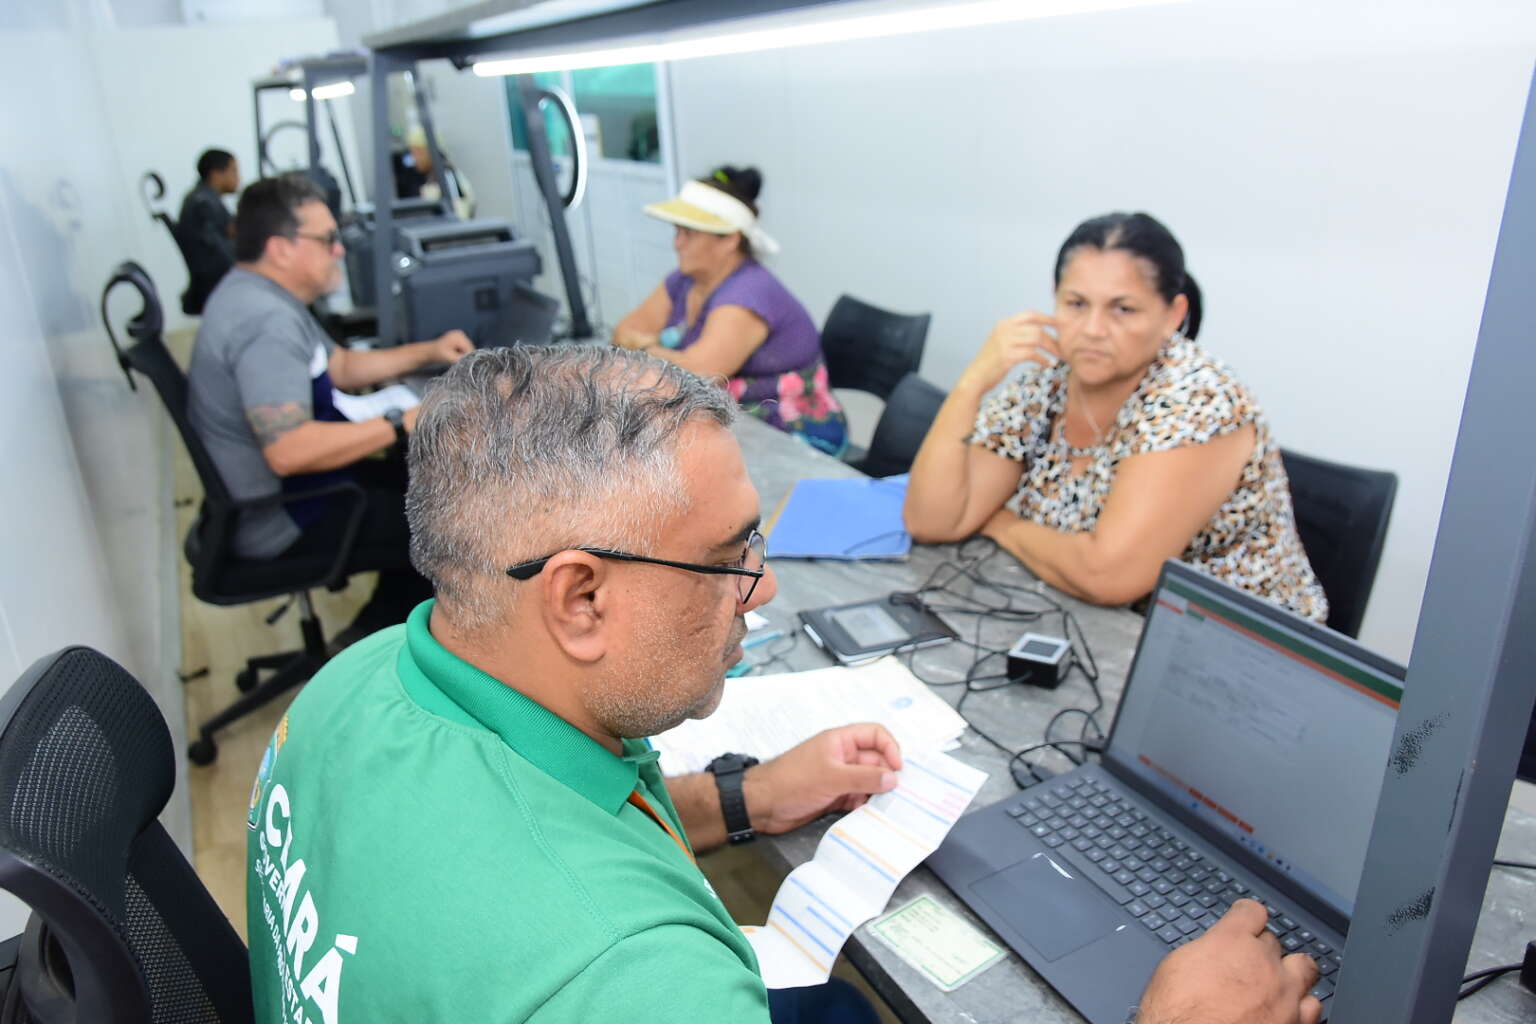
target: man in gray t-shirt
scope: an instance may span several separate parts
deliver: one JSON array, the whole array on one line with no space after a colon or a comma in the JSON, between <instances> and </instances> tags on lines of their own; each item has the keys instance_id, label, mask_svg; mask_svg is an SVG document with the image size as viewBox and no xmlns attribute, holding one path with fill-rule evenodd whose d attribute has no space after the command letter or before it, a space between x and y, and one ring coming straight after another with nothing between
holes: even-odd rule
<instances>
[{"instance_id":1,"label":"man in gray t-shirt","mask_svg":"<svg viewBox=\"0 0 1536 1024\"><path fill-rule=\"evenodd\" d=\"M243 500L311 490L347 478L365 486L368 506L349 571L380 570L380 587L346 635L348 641L402 619L428 587L410 568L403 505L405 479L400 463L366 459L404 440L416 421L414 408L359 422L347 421L334 407L331 388L357 389L409 373L429 364L455 362L474 347L460 330L432 340L369 352L335 347L308 310L308 305L340 285L342 250L335 221L320 192L305 176L295 174L254 182L241 197L236 218L235 266L209 297L188 373L189 415L234 499ZM336 550L347 509L344 504L318 499L247 510L237 524L234 553L251 559Z\"/></svg>"}]
</instances>

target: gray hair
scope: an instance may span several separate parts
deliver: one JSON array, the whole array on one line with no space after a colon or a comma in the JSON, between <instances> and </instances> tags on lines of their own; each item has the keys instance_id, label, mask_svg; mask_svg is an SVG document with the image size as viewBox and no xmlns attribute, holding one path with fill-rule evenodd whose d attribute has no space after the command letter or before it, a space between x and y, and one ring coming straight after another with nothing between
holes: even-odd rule
<instances>
[{"instance_id":1,"label":"gray hair","mask_svg":"<svg viewBox=\"0 0 1536 1024\"><path fill-rule=\"evenodd\" d=\"M676 366L635 352L599 345L544 346L519 346L481 350L466 357L428 387L409 446L410 484L406 499L412 564L433 583L439 601L460 628L477 629L495 619L510 599L505 567L573 547L603 546L643 553L665 518L686 512L687 495L677 473L678 434L696 419L730 426L737 406L725 391Z\"/></svg>"}]
</instances>

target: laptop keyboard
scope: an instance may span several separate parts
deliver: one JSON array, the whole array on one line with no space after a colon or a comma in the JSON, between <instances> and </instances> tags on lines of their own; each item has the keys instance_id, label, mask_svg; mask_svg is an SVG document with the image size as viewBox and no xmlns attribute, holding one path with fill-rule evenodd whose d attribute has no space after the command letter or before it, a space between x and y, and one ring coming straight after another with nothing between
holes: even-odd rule
<instances>
[{"instance_id":1,"label":"laptop keyboard","mask_svg":"<svg viewBox=\"0 0 1536 1024\"><path fill-rule=\"evenodd\" d=\"M1242 881L1216 865L1113 790L1090 777L1070 776L1058 784L1032 789L1007 807L1007 814L1049 848L1070 848L1092 868L1085 875L1170 948L1182 946L1202 934L1240 897L1263 901L1269 913L1268 929L1275 935L1286 953L1307 952L1317 962L1321 976L1311 993L1323 1002L1331 997L1343 954L1300 923L1280 904L1257 894Z\"/></svg>"}]
</instances>

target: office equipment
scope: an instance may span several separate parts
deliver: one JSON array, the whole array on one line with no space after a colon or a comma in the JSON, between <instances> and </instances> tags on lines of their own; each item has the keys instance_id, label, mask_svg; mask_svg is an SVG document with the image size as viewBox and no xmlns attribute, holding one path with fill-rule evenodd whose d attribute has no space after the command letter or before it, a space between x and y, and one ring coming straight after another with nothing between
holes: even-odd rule
<instances>
[{"instance_id":1,"label":"office equipment","mask_svg":"<svg viewBox=\"0 0 1536 1024\"><path fill-rule=\"evenodd\" d=\"M141 266L128 260L117 268L103 291L102 315L119 363L132 383L131 370L149 377L181 436L205 493L201 508L187 535L184 550L192 569L192 591L201 600L214 605L236 605L285 596L300 606L303 649L252 657L236 678L237 688L245 695L199 727L199 736L189 745L189 757L197 764L209 764L218 756L214 733L310 678L328 659L322 628L308 591L318 586L339 590L347 581L346 565L352 551L365 507L364 491L352 481L249 501L234 501L187 415L187 380L162 340L163 313L155 287ZM346 504L349 518L337 551L327 558L281 556L260 561L236 558L231 547L237 519L242 510L265 504L287 504L323 497ZM127 333L136 341L127 351L119 347L106 314L107 295L122 283L137 290L144 307L128 324ZM258 685L262 671L274 673Z\"/></svg>"},{"instance_id":2,"label":"office equipment","mask_svg":"<svg viewBox=\"0 0 1536 1024\"><path fill-rule=\"evenodd\" d=\"M587 175L586 138L572 101L559 88L538 84L529 76L518 81L518 97L523 111L528 151L538 189L549 216L549 226L562 282L568 319L567 337L580 340L593 334L565 211L580 204ZM415 82L418 61L446 58L463 71L472 62L458 58L472 56L496 45L495 40L472 31L451 28L440 34L442 22L434 18L432 29L413 24L366 37L365 42L371 52L369 70L372 99L375 180L392 180L390 77L398 73ZM544 114L547 108L564 121L572 139L571 182L563 194L557 182ZM376 290L387 297L400 279L400 268L387 252L376 248L374 255ZM418 89L418 115L427 138L442 194L449 194L443 175L444 162L435 140L429 108ZM381 302L379 335L391 339L403 336L395 304ZM380 225L385 234L392 230L393 211L387 204L380 212ZM663 8L654 6L644 14L649 21ZM498 36L518 36L520 29L498 32Z\"/></svg>"},{"instance_id":3,"label":"office equipment","mask_svg":"<svg viewBox=\"0 0 1536 1024\"><path fill-rule=\"evenodd\" d=\"M909 373L902 377L888 397L866 452L858 458L845 457L845 461L868 476L883 477L908 472L947 394L914 373Z\"/></svg>"},{"instance_id":4,"label":"office equipment","mask_svg":"<svg viewBox=\"0 0 1536 1024\"><path fill-rule=\"evenodd\" d=\"M860 664L895 652L920 649L948 642L956 638L958 634L912 594L896 593L885 598L799 612L802 628L813 641L843 665Z\"/></svg>"},{"instance_id":5,"label":"office equipment","mask_svg":"<svg viewBox=\"0 0 1536 1024\"><path fill-rule=\"evenodd\" d=\"M1395 498L1397 479L1394 473L1352 467L1282 450L1281 455L1290 484L1298 532L1309 559L1329 602L1328 626L1351 637L1358 636L1380 560Z\"/></svg>"},{"instance_id":6,"label":"office equipment","mask_svg":"<svg viewBox=\"0 0 1536 1024\"><path fill-rule=\"evenodd\" d=\"M489 347L525 343L547 343L557 304L526 287L543 267L534 242L517 237L510 223L497 220L477 220L464 222L412 224L398 228L401 251L400 296L402 307L403 341L431 338L453 329L463 330L478 347Z\"/></svg>"},{"instance_id":7,"label":"office equipment","mask_svg":"<svg viewBox=\"0 0 1536 1024\"><path fill-rule=\"evenodd\" d=\"M373 204L359 204L341 217L340 228L342 241L345 248L345 263L352 302L359 307L377 307L377 292L373 275L374 248L376 243L377 223ZM398 251L401 247L399 231L401 227L453 223L455 219L447 200L397 199L392 201L394 227L391 251Z\"/></svg>"},{"instance_id":8,"label":"office equipment","mask_svg":"<svg viewBox=\"0 0 1536 1024\"><path fill-rule=\"evenodd\" d=\"M87 647L69 647L35 661L0 701L0 884L31 909L4 1005L5 1020L100 1022L104 1024L140 1024L151 1020L246 1024L253 1019L247 950L158 818L173 789L176 774L170 732L146 689L114 661Z\"/></svg>"},{"instance_id":9,"label":"office equipment","mask_svg":"<svg viewBox=\"0 0 1536 1024\"><path fill-rule=\"evenodd\" d=\"M660 751L662 769L668 776L701 771L714 757L727 750L745 753L767 761L826 729L869 720L885 726L905 749L928 750L947 748L965 731L965 721L893 658L855 669L835 668L727 680L719 709L707 719L686 721L651 740L654 748Z\"/></svg>"},{"instance_id":10,"label":"office equipment","mask_svg":"<svg viewBox=\"0 0 1536 1024\"><path fill-rule=\"evenodd\" d=\"M1047 636L1027 632L1006 654L1006 675L1010 681L1051 689L1056 688L1065 678L1072 664L1072 646L1064 637Z\"/></svg>"},{"instance_id":11,"label":"office equipment","mask_svg":"<svg viewBox=\"0 0 1536 1024\"><path fill-rule=\"evenodd\" d=\"M1123 1024L1161 956L1202 933L1237 898L1256 898L1270 907L1270 929L1288 952L1305 951L1317 958L1322 974L1314 993L1327 1005L1339 967L1402 692L1403 670L1343 637L1174 561L1165 564L1100 765L1079 767L967 817L928 863L935 873L1093 1024Z\"/></svg>"},{"instance_id":12,"label":"office equipment","mask_svg":"<svg viewBox=\"0 0 1536 1024\"><path fill-rule=\"evenodd\" d=\"M890 312L845 294L837 299L822 329L821 342L831 387L865 391L887 401L904 375L918 371L932 315L926 313L909 315Z\"/></svg>"},{"instance_id":13,"label":"office equipment","mask_svg":"<svg viewBox=\"0 0 1536 1024\"><path fill-rule=\"evenodd\" d=\"M826 983L838 952L856 928L882 911L899 884L943 839L985 780L986 775L936 751L905 751L896 790L872 796L867 803L839 819L826 831L812 860L796 868L780 886L763 927L742 927L756 954L764 984L772 990Z\"/></svg>"},{"instance_id":14,"label":"office equipment","mask_svg":"<svg viewBox=\"0 0 1536 1024\"><path fill-rule=\"evenodd\" d=\"M817 558L852 560L905 558L912 546L901 515L908 481L904 475L886 479L805 479L798 482L768 529L768 557L773 559L796 558Z\"/></svg>"},{"instance_id":15,"label":"office equipment","mask_svg":"<svg viewBox=\"0 0 1536 1024\"><path fill-rule=\"evenodd\" d=\"M1081 1016L1014 953L949 993L919 974L866 927L854 933L843 952L903 1020L948 1024L1027 1018L1031 1024L1081 1024ZM776 564L780 592L768 611L788 611L895 591L914 591L953 572L953 567L989 546L979 543L963 545L916 545L906 561L875 562L786 561ZM1074 678L1054 692L1010 685L968 696L964 709L1011 752L1041 742L1044 728L1061 709L1083 705L1089 694L1074 672ZM803 477L853 475L849 467L753 419L740 419L734 427L765 509L772 509ZM1490 877L1480 916L1475 898L1458 903L1459 912L1478 923L1472 966L1516 961L1529 936L1529 873L1498 868ZM1106 728L1120 697L1127 668L1145 620L1127 609L1084 605L1062 595L1051 595L1071 609L1098 658ZM1019 791L1009 771L1009 755L968 730L950 755L990 774L972 807L983 807ZM915 653L909 661L920 679L956 685L935 687L928 693L953 703L977 654L968 644L954 643ZM1469 1024L1519 1020L1536 1012L1536 998L1512 982L1500 982L1461 1004L1456 1013ZM817 823L788 834L760 837L753 852L781 876L812 857L826 825ZM1514 805L1505 814L1499 857L1536 861L1536 818ZM898 901L926 893L990 936L992 931L926 868L911 873L898 892ZM985 581L1031 589L1041 584L1011 557L998 553L983 564ZM1028 626L1001 618L980 621L980 644L1004 652ZM812 644L803 643L783 656L786 670L821 668L826 656ZM1351 930L1354 937L1371 928L1356 913ZM1002 676L1002 656L982 668ZM1459 979L1467 968L1453 963L1444 968ZM1075 725L1052 735L1078 735ZM968 628L960 630L967 641L979 639ZM1361 954L1357 948L1344 957L1347 963ZM1354 1021L1387 1020L1367 1014ZM1066 764L1053 753L1051 764ZM978 595L988 591L976 581Z\"/></svg>"}]
</instances>

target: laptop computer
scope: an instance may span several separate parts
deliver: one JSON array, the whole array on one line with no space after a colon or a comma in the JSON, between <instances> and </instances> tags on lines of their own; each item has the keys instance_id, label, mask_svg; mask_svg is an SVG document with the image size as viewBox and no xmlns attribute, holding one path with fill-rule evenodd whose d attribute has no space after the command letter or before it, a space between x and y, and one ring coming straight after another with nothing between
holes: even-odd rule
<instances>
[{"instance_id":1,"label":"laptop computer","mask_svg":"<svg viewBox=\"0 0 1536 1024\"><path fill-rule=\"evenodd\" d=\"M1405 670L1342 636L1171 560L1161 574L1101 762L1077 768L962 818L927 863L954 892L1092 1024L1120 1024L1133 1019L1138 998L1163 955L1201 935L1238 897L1257 898L1269 908L1269 928L1288 952L1306 951L1317 959L1321 973L1315 992L1328 1012L1390 748Z\"/></svg>"}]
</instances>

